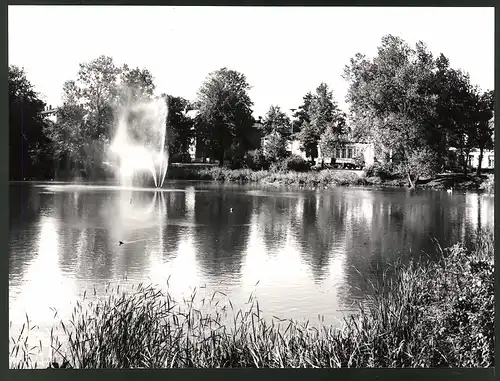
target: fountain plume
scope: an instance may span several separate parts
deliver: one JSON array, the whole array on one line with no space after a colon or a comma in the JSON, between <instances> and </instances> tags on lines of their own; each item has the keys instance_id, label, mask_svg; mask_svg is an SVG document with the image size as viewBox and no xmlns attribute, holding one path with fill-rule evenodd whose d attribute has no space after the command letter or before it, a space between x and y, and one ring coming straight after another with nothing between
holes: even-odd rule
<instances>
[{"instance_id":1,"label":"fountain plume","mask_svg":"<svg viewBox=\"0 0 500 381\"><path fill-rule=\"evenodd\" d=\"M148 100L140 99L133 99L129 90L124 102L116 110L117 122L115 134L111 142L108 153L108 161L113 168L121 186L130 186L136 180L137 176L149 173L152 177L155 187L162 187L165 180L168 166L168 151L166 143L167 136L166 131L166 125L168 114L166 99L162 97Z\"/></svg>"}]
</instances>

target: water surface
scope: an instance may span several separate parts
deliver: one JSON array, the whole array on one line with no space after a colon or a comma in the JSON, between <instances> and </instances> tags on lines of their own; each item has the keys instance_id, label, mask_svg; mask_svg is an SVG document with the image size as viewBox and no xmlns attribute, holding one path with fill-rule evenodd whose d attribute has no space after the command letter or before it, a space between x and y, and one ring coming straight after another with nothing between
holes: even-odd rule
<instances>
[{"instance_id":1,"label":"water surface","mask_svg":"<svg viewBox=\"0 0 500 381\"><path fill-rule=\"evenodd\" d=\"M435 249L432 239L436 238L444 246L462 241L468 245L479 230L493 227L494 197L472 193L452 193L430 190L340 188L315 190L266 189L252 186L186 182L171 182L162 190L62 184L10 184L9 314L14 327L23 324L25 313L46 332L54 321L54 313L49 307L57 308L60 316L67 316L84 291L101 290L108 283L134 284L149 281L165 287L168 276L170 291L176 295L189 295L194 287L203 287L204 292L222 291L237 305L242 305L254 291L264 315L315 321L322 315L326 324L336 324L346 311L353 311L353 303L363 299L368 289L366 281L380 278L385 261L400 257L433 256Z\"/></svg>"}]
</instances>

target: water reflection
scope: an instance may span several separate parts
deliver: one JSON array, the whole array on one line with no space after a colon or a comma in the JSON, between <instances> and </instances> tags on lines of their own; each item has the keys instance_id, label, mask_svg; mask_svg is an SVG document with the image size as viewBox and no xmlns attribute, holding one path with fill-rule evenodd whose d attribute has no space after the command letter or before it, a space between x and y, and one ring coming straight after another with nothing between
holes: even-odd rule
<instances>
[{"instance_id":1,"label":"water reflection","mask_svg":"<svg viewBox=\"0 0 500 381\"><path fill-rule=\"evenodd\" d=\"M493 227L494 197L474 194L449 194L437 191L373 190L344 188L321 191L302 191L262 190L239 186L224 187L211 185L178 183L163 191L93 187L11 186L9 289L11 320L16 320L28 310L39 325L48 319L47 307L56 305L65 312L82 292L112 282L122 282L126 274L128 285L146 280L165 286L168 278L171 291L180 295L190 293L195 286L207 285L207 290L223 290L237 305L246 301L258 281L257 294L261 308L270 316L315 320L318 314L325 315L325 323L334 323L341 315L339 311L352 308L352 303L363 298L368 291L367 280L375 281L381 276L384 261L393 258L435 254L434 237L444 246L460 241L470 242L478 231Z\"/></svg>"}]
</instances>

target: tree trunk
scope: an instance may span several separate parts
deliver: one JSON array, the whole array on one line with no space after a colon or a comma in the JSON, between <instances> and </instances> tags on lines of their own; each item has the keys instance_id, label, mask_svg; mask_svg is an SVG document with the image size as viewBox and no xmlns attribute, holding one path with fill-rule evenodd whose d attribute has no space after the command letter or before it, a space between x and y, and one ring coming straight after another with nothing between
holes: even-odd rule
<instances>
[{"instance_id":1,"label":"tree trunk","mask_svg":"<svg viewBox=\"0 0 500 381\"><path fill-rule=\"evenodd\" d=\"M468 158L469 156L469 150L464 150L463 157L463 172L464 176L467 176Z\"/></svg>"},{"instance_id":2,"label":"tree trunk","mask_svg":"<svg viewBox=\"0 0 500 381\"><path fill-rule=\"evenodd\" d=\"M224 164L224 157L225 151L223 147L221 147L219 153L219 165L221 168Z\"/></svg>"},{"instance_id":3,"label":"tree trunk","mask_svg":"<svg viewBox=\"0 0 500 381\"><path fill-rule=\"evenodd\" d=\"M409 183L409 187L410 189L414 189L415 187L415 182L412 181L411 175L410 171L407 171L407 175Z\"/></svg>"},{"instance_id":4,"label":"tree trunk","mask_svg":"<svg viewBox=\"0 0 500 381\"><path fill-rule=\"evenodd\" d=\"M480 146L479 159L478 166L476 171L476 175L479 176L481 175L481 169L483 157L484 151L483 153L484 149L481 147Z\"/></svg>"}]
</instances>

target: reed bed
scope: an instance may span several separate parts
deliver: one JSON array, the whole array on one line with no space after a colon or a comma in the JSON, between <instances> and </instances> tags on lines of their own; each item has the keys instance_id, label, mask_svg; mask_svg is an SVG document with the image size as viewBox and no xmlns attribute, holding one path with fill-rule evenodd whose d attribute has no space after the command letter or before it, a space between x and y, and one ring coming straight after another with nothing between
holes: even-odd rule
<instances>
[{"instance_id":1,"label":"reed bed","mask_svg":"<svg viewBox=\"0 0 500 381\"><path fill-rule=\"evenodd\" d=\"M367 185L369 184L365 178L361 177L355 173L349 171L329 170L301 172L291 171L282 171L260 170L256 171L249 169L231 169L213 166L211 167L172 167L168 172L169 179L186 180L211 180L223 182L258 183L269 185L278 185L331 186L346 186L350 185L355 186Z\"/></svg>"},{"instance_id":2,"label":"reed bed","mask_svg":"<svg viewBox=\"0 0 500 381\"><path fill-rule=\"evenodd\" d=\"M295 367L299 368L342 367L494 367L494 297L493 232L483 232L470 251L459 245L440 250L439 260L428 261L397 262L388 267L379 282L371 285L372 291L357 313L345 319L341 328L329 326L312 327L307 323L279 319L265 320L256 298L252 294L244 308L236 310L229 299L225 304L216 294L199 299L196 289L190 298L177 301L167 292L150 285L141 284L128 291L114 289L101 299L91 300L85 296L77 305L70 320L59 324L66 339L51 338L52 358L49 366L63 368L152 368ZM42 345L28 348L28 337L32 329L28 317L21 333L12 338L10 368L32 368L38 366L30 358Z\"/></svg>"}]
</instances>

